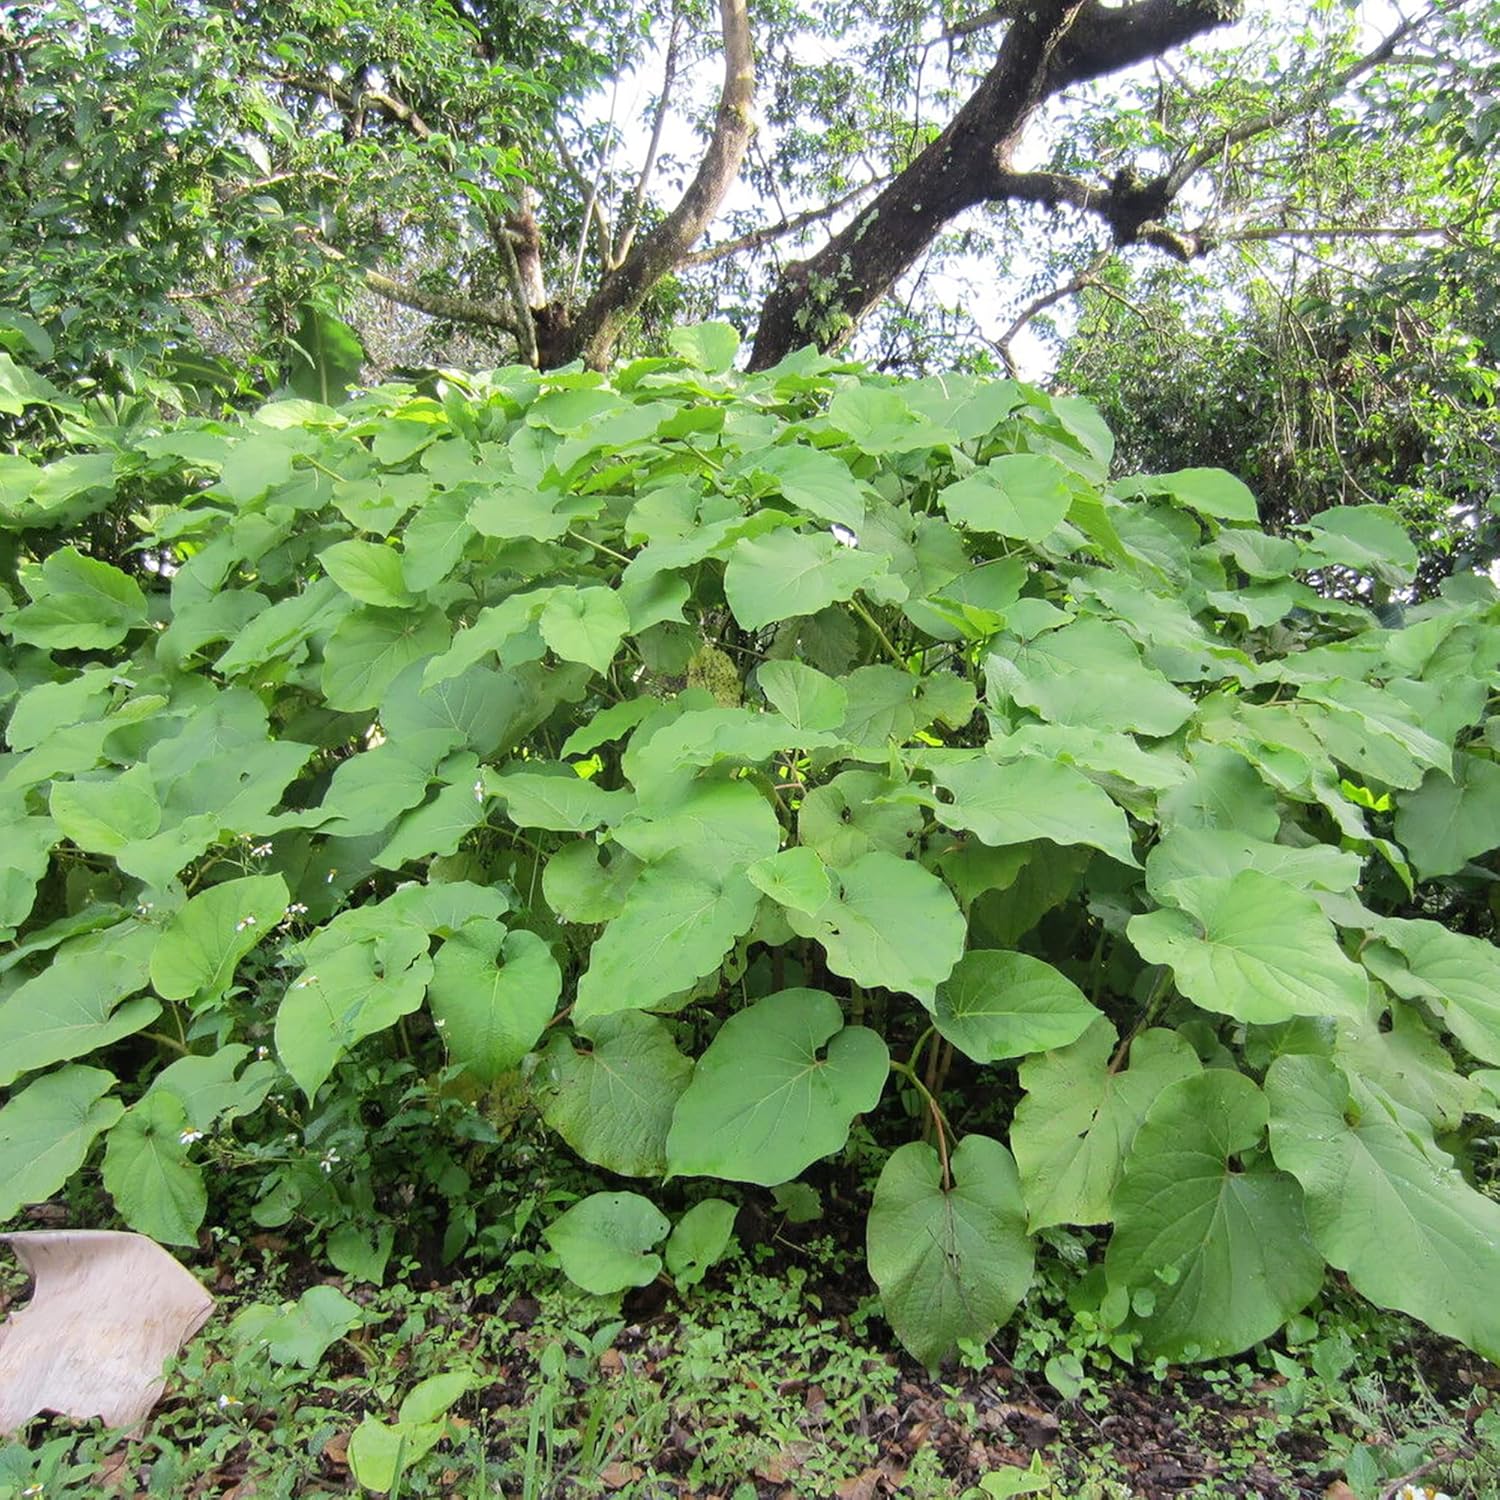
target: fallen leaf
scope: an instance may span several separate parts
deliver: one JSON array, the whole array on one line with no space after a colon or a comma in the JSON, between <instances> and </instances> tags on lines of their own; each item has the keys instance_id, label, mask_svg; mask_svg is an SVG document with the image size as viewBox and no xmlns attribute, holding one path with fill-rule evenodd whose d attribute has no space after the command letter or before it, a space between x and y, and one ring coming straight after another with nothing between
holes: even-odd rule
<instances>
[{"instance_id":1,"label":"fallen leaf","mask_svg":"<svg viewBox=\"0 0 1500 1500\"><path fill-rule=\"evenodd\" d=\"M348 1461L347 1454L351 1433L337 1433L328 1440L323 1449L323 1457L335 1465L341 1467L348 1467Z\"/></svg>"},{"instance_id":2,"label":"fallen leaf","mask_svg":"<svg viewBox=\"0 0 1500 1500\"><path fill-rule=\"evenodd\" d=\"M1323 1500L1357 1500L1356 1492L1343 1480L1335 1480L1327 1486L1323 1492Z\"/></svg>"},{"instance_id":3,"label":"fallen leaf","mask_svg":"<svg viewBox=\"0 0 1500 1500\"><path fill-rule=\"evenodd\" d=\"M603 1466L599 1472L599 1479L606 1489L613 1490L621 1489L642 1477L643 1471L640 1467L619 1461L615 1461Z\"/></svg>"},{"instance_id":4,"label":"fallen leaf","mask_svg":"<svg viewBox=\"0 0 1500 1500\"><path fill-rule=\"evenodd\" d=\"M142 1423L164 1388L163 1362L175 1355L213 1311L214 1299L180 1263L148 1237L120 1231L26 1231L3 1236L36 1283L31 1301L0 1326L0 1433L13 1433L38 1413L49 1411L82 1420L99 1415L108 1427L134 1429Z\"/></svg>"},{"instance_id":5,"label":"fallen leaf","mask_svg":"<svg viewBox=\"0 0 1500 1500\"><path fill-rule=\"evenodd\" d=\"M873 1500L877 1493L877 1488L883 1476L881 1470L874 1468L867 1468L857 1476L842 1482L835 1487L836 1500Z\"/></svg>"}]
</instances>

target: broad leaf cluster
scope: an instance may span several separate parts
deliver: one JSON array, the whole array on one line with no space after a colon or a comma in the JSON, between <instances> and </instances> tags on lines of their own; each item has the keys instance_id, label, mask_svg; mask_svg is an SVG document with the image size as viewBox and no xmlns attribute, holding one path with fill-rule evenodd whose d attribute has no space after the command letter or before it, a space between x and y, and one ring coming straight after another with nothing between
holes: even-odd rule
<instances>
[{"instance_id":1,"label":"broad leaf cluster","mask_svg":"<svg viewBox=\"0 0 1500 1500\"><path fill-rule=\"evenodd\" d=\"M371 391L338 408L286 399L235 423L188 420L49 462L7 458L0 516L17 562L3 598L0 895L0 1218L59 1190L102 1144L103 1182L125 1222L172 1244L191 1242L206 1212L205 1154L271 1105L306 1123L362 1093L371 1060L395 1052L484 1111L517 1094L573 1152L635 1186L580 1201L546 1231L564 1272L594 1292L702 1273L728 1242L733 1205L709 1198L672 1222L679 1178L777 1188L842 1150L859 1118L890 1153L869 1208L869 1265L895 1332L925 1362L996 1331L1027 1291L1040 1230L1096 1225L1119 1347L1170 1358L1219 1357L1268 1336L1315 1297L1330 1265L1370 1298L1500 1357L1490 1288L1500 1268L1500 1208L1463 1174L1465 1133L1500 1108L1500 961L1486 936L1436 919L1451 905L1473 918L1500 830L1499 737L1488 709L1500 662L1500 604L1486 579L1464 575L1390 626L1362 602L1410 580L1416 552L1384 508L1338 508L1283 536L1262 532L1251 492L1214 469L1107 481L1112 441L1091 407L1020 384L963 377L897 382L809 351L747 378L730 372L736 341L721 327L682 332L675 352L601 374L517 367ZM1353 582L1335 599L1313 585L1334 568Z\"/></svg>"}]
</instances>

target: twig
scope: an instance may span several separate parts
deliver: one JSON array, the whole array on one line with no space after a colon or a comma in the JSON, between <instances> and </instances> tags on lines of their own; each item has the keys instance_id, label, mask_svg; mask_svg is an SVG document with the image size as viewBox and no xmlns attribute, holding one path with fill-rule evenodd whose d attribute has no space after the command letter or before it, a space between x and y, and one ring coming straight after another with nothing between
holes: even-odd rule
<instances>
[{"instance_id":1,"label":"twig","mask_svg":"<svg viewBox=\"0 0 1500 1500\"><path fill-rule=\"evenodd\" d=\"M675 83L682 16L680 5L673 3L672 19L665 59L663 82L655 111L649 144L641 169L627 205L621 216L619 234L609 259L611 266L622 263L632 245L650 177L655 166L672 90Z\"/></svg>"},{"instance_id":2,"label":"twig","mask_svg":"<svg viewBox=\"0 0 1500 1500\"><path fill-rule=\"evenodd\" d=\"M683 265L700 265L712 263L747 250L759 249L774 240L830 217L868 193L883 186L891 180L889 173L865 182L841 197L819 207L786 217L774 224L766 225L729 240L723 241L685 255Z\"/></svg>"},{"instance_id":3,"label":"twig","mask_svg":"<svg viewBox=\"0 0 1500 1500\"><path fill-rule=\"evenodd\" d=\"M1380 1500L1395 1500L1403 1488L1429 1473L1452 1463L1459 1454L1446 1452L1427 1461L1405 1474L1391 1481L1382 1492Z\"/></svg>"}]
</instances>

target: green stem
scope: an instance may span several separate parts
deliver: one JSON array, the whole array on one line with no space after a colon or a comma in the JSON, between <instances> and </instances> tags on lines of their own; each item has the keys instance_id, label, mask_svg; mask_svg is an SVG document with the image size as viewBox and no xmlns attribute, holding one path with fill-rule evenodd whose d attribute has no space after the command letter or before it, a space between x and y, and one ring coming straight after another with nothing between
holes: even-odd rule
<instances>
[{"instance_id":1,"label":"green stem","mask_svg":"<svg viewBox=\"0 0 1500 1500\"><path fill-rule=\"evenodd\" d=\"M932 1123L935 1129L940 1160L943 1191L948 1192L952 1186L945 1122L942 1111L937 1101L910 1065L891 1060L890 1069L906 1076L928 1107Z\"/></svg>"},{"instance_id":2,"label":"green stem","mask_svg":"<svg viewBox=\"0 0 1500 1500\"><path fill-rule=\"evenodd\" d=\"M564 534L570 539L581 542L623 563L627 564L631 561L630 557L615 550L604 544L582 534L569 530Z\"/></svg>"},{"instance_id":3,"label":"green stem","mask_svg":"<svg viewBox=\"0 0 1500 1500\"><path fill-rule=\"evenodd\" d=\"M148 1031L142 1034L147 1038L183 1056L191 1055L190 1048L182 1042L164 1033L155 1031Z\"/></svg>"},{"instance_id":4,"label":"green stem","mask_svg":"<svg viewBox=\"0 0 1500 1500\"><path fill-rule=\"evenodd\" d=\"M344 477L322 463L316 458L308 454L300 455L310 467L336 482L342 483Z\"/></svg>"},{"instance_id":5,"label":"green stem","mask_svg":"<svg viewBox=\"0 0 1500 1500\"><path fill-rule=\"evenodd\" d=\"M849 601L853 610L872 631L893 663L906 670L907 664L904 658L891 641L881 626L857 597Z\"/></svg>"}]
</instances>

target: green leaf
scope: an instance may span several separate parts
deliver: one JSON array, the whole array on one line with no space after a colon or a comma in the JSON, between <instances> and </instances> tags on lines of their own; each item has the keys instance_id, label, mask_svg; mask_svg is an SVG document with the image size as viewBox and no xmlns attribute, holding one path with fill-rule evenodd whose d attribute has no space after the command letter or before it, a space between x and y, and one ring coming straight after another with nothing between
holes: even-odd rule
<instances>
[{"instance_id":1,"label":"green leaf","mask_svg":"<svg viewBox=\"0 0 1500 1500\"><path fill-rule=\"evenodd\" d=\"M1395 834L1424 880L1456 873L1470 860L1500 846L1500 764L1476 754L1459 751L1453 758L1453 776L1430 770L1418 790L1398 795Z\"/></svg>"},{"instance_id":2,"label":"green leaf","mask_svg":"<svg viewBox=\"0 0 1500 1500\"><path fill-rule=\"evenodd\" d=\"M335 1287L320 1283L305 1290L296 1302L277 1309L261 1304L252 1305L238 1316L230 1332L242 1342L253 1342L267 1349L271 1361L279 1365L294 1364L306 1370L315 1370L332 1344L365 1321L363 1310Z\"/></svg>"},{"instance_id":3,"label":"green leaf","mask_svg":"<svg viewBox=\"0 0 1500 1500\"><path fill-rule=\"evenodd\" d=\"M919 1142L902 1146L888 1158L877 1184L867 1226L867 1260L887 1318L901 1343L930 1370L955 1351L961 1339L985 1344L1010 1316L1031 1284L1034 1263L1015 1166L1006 1148L988 1137L970 1134L959 1143L948 1162L952 1182L945 1186L941 1161L935 1149Z\"/></svg>"},{"instance_id":4,"label":"green leaf","mask_svg":"<svg viewBox=\"0 0 1500 1500\"><path fill-rule=\"evenodd\" d=\"M1178 503L1214 519L1255 525L1259 519L1259 508L1253 492L1239 479L1224 470L1215 468L1189 468L1164 474L1134 477L1118 482L1114 487L1114 493L1123 497L1150 494L1166 494Z\"/></svg>"},{"instance_id":5,"label":"green leaf","mask_svg":"<svg viewBox=\"0 0 1500 1500\"><path fill-rule=\"evenodd\" d=\"M427 998L450 1057L480 1086L490 1086L516 1067L536 1043L556 1010L563 975L544 940L529 931L506 932L499 923L471 922L443 943L435 959Z\"/></svg>"},{"instance_id":6,"label":"green leaf","mask_svg":"<svg viewBox=\"0 0 1500 1500\"><path fill-rule=\"evenodd\" d=\"M710 374L720 374L730 369L740 346L740 335L732 325L721 320L671 329L668 334L668 343L673 352L698 369Z\"/></svg>"},{"instance_id":7,"label":"green leaf","mask_svg":"<svg viewBox=\"0 0 1500 1500\"><path fill-rule=\"evenodd\" d=\"M939 1033L975 1062L986 1063L1061 1048L1077 1040L1101 1015L1076 986L1050 964L1021 953L973 949L962 956L949 978L939 986L933 1015Z\"/></svg>"},{"instance_id":8,"label":"green leaf","mask_svg":"<svg viewBox=\"0 0 1500 1500\"><path fill-rule=\"evenodd\" d=\"M395 1224L386 1221L373 1235L362 1233L356 1225L345 1222L329 1233L326 1246L329 1261L340 1271L353 1279L379 1286L383 1284L387 1265L394 1242Z\"/></svg>"},{"instance_id":9,"label":"green leaf","mask_svg":"<svg viewBox=\"0 0 1500 1500\"><path fill-rule=\"evenodd\" d=\"M876 1107L890 1064L885 1044L877 1034L862 1027L845 1027L838 1001L820 990L792 989L778 992L729 1017L699 1060L691 1082L678 1102L667 1144L670 1174L710 1176L771 1186L794 1178L812 1162L843 1148L853 1118Z\"/></svg>"},{"instance_id":10,"label":"green leaf","mask_svg":"<svg viewBox=\"0 0 1500 1500\"><path fill-rule=\"evenodd\" d=\"M937 769L934 781L952 796L952 803L938 803L934 813L945 826L972 832L984 843L997 847L1043 839L1062 845L1083 844L1100 850L1124 864L1137 867L1125 814L1093 781L1069 766L1028 756L1001 766L984 756Z\"/></svg>"},{"instance_id":11,"label":"green leaf","mask_svg":"<svg viewBox=\"0 0 1500 1500\"><path fill-rule=\"evenodd\" d=\"M969 476L940 490L937 497L950 518L968 528L1024 542L1042 542L1066 518L1078 485L1077 476L1065 465L1047 453L1004 454Z\"/></svg>"},{"instance_id":12,"label":"green leaf","mask_svg":"<svg viewBox=\"0 0 1500 1500\"><path fill-rule=\"evenodd\" d=\"M815 913L830 900L832 893L828 870L813 850L796 845L747 867L746 874L753 885L781 905L808 914Z\"/></svg>"},{"instance_id":13,"label":"green leaf","mask_svg":"<svg viewBox=\"0 0 1500 1500\"><path fill-rule=\"evenodd\" d=\"M1394 587L1403 587L1412 581L1418 565L1418 553L1396 511L1388 506L1370 504L1357 506L1335 506L1320 511L1307 526L1311 537L1305 566L1330 563L1364 573Z\"/></svg>"},{"instance_id":14,"label":"green leaf","mask_svg":"<svg viewBox=\"0 0 1500 1500\"><path fill-rule=\"evenodd\" d=\"M670 1223L650 1201L633 1192L594 1193L564 1212L545 1229L546 1238L557 1254L565 1275L579 1287L595 1295L610 1295L630 1287L648 1286L662 1270L662 1259L652 1250L668 1233Z\"/></svg>"},{"instance_id":15,"label":"green leaf","mask_svg":"<svg viewBox=\"0 0 1500 1500\"><path fill-rule=\"evenodd\" d=\"M1051 722L1083 726L1105 731L1130 731L1161 737L1176 732L1194 712L1194 701L1142 661L1136 645L1117 626L1096 619L1082 619L1019 644L1002 640L986 658L985 669L991 696L1003 695Z\"/></svg>"},{"instance_id":16,"label":"green leaf","mask_svg":"<svg viewBox=\"0 0 1500 1500\"><path fill-rule=\"evenodd\" d=\"M419 1007L433 971L426 932L394 926L383 939L343 944L318 953L312 964L288 988L278 1008L275 1025L275 1047L286 1069L310 1102L339 1059L362 1038L384 1029Z\"/></svg>"},{"instance_id":17,"label":"green leaf","mask_svg":"<svg viewBox=\"0 0 1500 1500\"><path fill-rule=\"evenodd\" d=\"M1307 1219L1316 1247L1367 1299L1418 1318L1439 1333L1459 1340L1491 1360L1500 1357L1500 1307L1493 1293L1500 1270L1500 1205L1469 1187L1415 1116L1389 1105L1367 1089L1356 1086L1329 1060L1308 1056L1278 1057L1267 1074L1266 1092L1271 1102L1271 1148L1277 1164L1302 1183Z\"/></svg>"},{"instance_id":18,"label":"green leaf","mask_svg":"<svg viewBox=\"0 0 1500 1500\"><path fill-rule=\"evenodd\" d=\"M77 649L103 649L119 645L132 630L146 623L146 600L137 582L112 565L83 555L69 545L48 554L38 573L27 582L33 602L6 618L3 628L18 642L52 650Z\"/></svg>"},{"instance_id":19,"label":"green leaf","mask_svg":"<svg viewBox=\"0 0 1500 1500\"><path fill-rule=\"evenodd\" d=\"M162 1091L173 1095L183 1106L192 1129L206 1131L221 1121L229 1121L258 1109L280 1072L270 1060L254 1061L235 1078L236 1071L251 1052L245 1044L230 1044L209 1055L188 1055L176 1059L153 1077L149 1092Z\"/></svg>"},{"instance_id":20,"label":"green leaf","mask_svg":"<svg viewBox=\"0 0 1500 1500\"><path fill-rule=\"evenodd\" d=\"M1252 869L1304 890L1350 891L1358 884L1363 862L1357 854L1320 843L1301 848L1263 841L1234 830L1177 825L1159 839L1146 860L1146 886L1156 900L1171 902L1171 889L1176 881L1202 876L1229 878L1243 870Z\"/></svg>"},{"instance_id":21,"label":"green leaf","mask_svg":"<svg viewBox=\"0 0 1500 1500\"><path fill-rule=\"evenodd\" d=\"M289 385L300 398L334 407L344 400L350 387L359 381L364 361L364 350L355 331L340 319L305 302L300 309L298 328L291 344L292 354Z\"/></svg>"},{"instance_id":22,"label":"green leaf","mask_svg":"<svg viewBox=\"0 0 1500 1500\"><path fill-rule=\"evenodd\" d=\"M798 509L858 534L865 518L866 504L861 488L846 464L832 454L800 445L755 448L731 465L731 471L749 471L756 476L769 478L784 499Z\"/></svg>"},{"instance_id":23,"label":"green leaf","mask_svg":"<svg viewBox=\"0 0 1500 1500\"><path fill-rule=\"evenodd\" d=\"M126 1110L118 1099L106 1096L116 1083L115 1075L102 1069L71 1065L38 1078L0 1108L0 1223L13 1219L24 1205L49 1200L83 1163L96 1137L116 1124Z\"/></svg>"},{"instance_id":24,"label":"green leaf","mask_svg":"<svg viewBox=\"0 0 1500 1500\"><path fill-rule=\"evenodd\" d=\"M1424 1002L1438 1013L1447 1028L1471 1054L1487 1062L1500 1065L1500 952L1491 941L1453 931L1436 921L1383 918L1375 929L1379 941L1364 944L1360 956L1368 969L1404 999Z\"/></svg>"},{"instance_id":25,"label":"green leaf","mask_svg":"<svg viewBox=\"0 0 1500 1500\"><path fill-rule=\"evenodd\" d=\"M591 840L581 839L562 845L548 859L541 875L544 899L561 921L591 923L610 921L622 911L627 891L640 870L640 862L623 850L616 850L608 867L600 864L601 848Z\"/></svg>"},{"instance_id":26,"label":"green leaf","mask_svg":"<svg viewBox=\"0 0 1500 1500\"><path fill-rule=\"evenodd\" d=\"M1191 758L1189 775L1181 784L1166 791L1158 801L1158 815L1164 828L1195 828L1233 830L1262 841L1274 840L1281 826L1275 795L1244 756L1227 746L1211 745L1196 748Z\"/></svg>"},{"instance_id":27,"label":"green leaf","mask_svg":"<svg viewBox=\"0 0 1500 1500\"><path fill-rule=\"evenodd\" d=\"M584 588L553 593L540 613L539 626L543 639L556 655L566 660L581 662L601 674L607 672L621 641L630 628L629 612L618 593L608 588Z\"/></svg>"},{"instance_id":28,"label":"green leaf","mask_svg":"<svg viewBox=\"0 0 1500 1500\"><path fill-rule=\"evenodd\" d=\"M150 968L152 985L161 997L168 1000L219 999L231 983L240 960L262 940L275 936L290 899L284 879L279 875L245 877L215 886L193 897L171 917L152 954Z\"/></svg>"},{"instance_id":29,"label":"green leaf","mask_svg":"<svg viewBox=\"0 0 1500 1500\"><path fill-rule=\"evenodd\" d=\"M690 857L673 854L644 870L627 892L622 908L591 948L588 968L579 981L574 1015L580 1023L626 1009L651 1009L718 968L726 952L753 924L760 895L739 870L731 868L721 878L700 874Z\"/></svg>"},{"instance_id":30,"label":"green leaf","mask_svg":"<svg viewBox=\"0 0 1500 1500\"><path fill-rule=\"evenodd\" d=\"M1275 1023L1299 1015L1342 1014L1353 1019L1363 1015L1369 986L1362 970L1341 951L1331 926L1314 897L1252 868L1230 878L1200 877L1175 882L1170 894L1185 910L1164 909L1131 918L1126 929L1131 942L1147 962L1170 965L1178 990L1201 1008L1252 1023Z\"/></svg>"},{"instance_id":31,"label":"green leaf","mask_svg":"<svg viewBox=\"0 0 1500 1500\"><path fill-rule=\"evenodd\" d=\"M401 554L388 545L358 540L345 540L324 549L318 556L327 573L345 592L362 604L387 608L409 608L418 602L404 582Z\"/></svg>"},{"instance_id":32,"label":"green leaf","mask_svg":"<svg viewBox=\"0 0 1500 1500\"><path fill-rule=\"evenodd\" d=\"M375 865L392 870L434 854L446 856L454 853L467 835L484 820L482 783L477 776L478 762L473 755L460 754L439 768L439 772L447 781L428 802L401 815L387 843L371 857Z\"/></svg>"},{"instance_id":33,"label":"green leaf","mask_svg":"<svg viewBox=\"0 0 1500 1500\"><path fill-rule=\"evenodd\" d=\"M509 820L518 827L582 833L619 820L634 804L630 792L608 790L578 776L572 767L540 763L543 769L484 775L485 792L503 799Z\"/></svg>"},{"instance_id":34,"label":"green leaf","mask_svg":"<svg viewBox=\"0 0 1500 1500\"><path fill-rule=\"evenodd\" d=\"M594 1019L582 1051L563 1035L554 1036L543 1053L539 1075L543 1080L542 1114L545 1121L587 1162L625 1176L662 1176L667 1170L666 1142L675 1106L693 1071L693 1063L677 1050L668 1027L657 1018L629 1011Z\"/></svg>"},{"instance_id":35,"label":"green leaf","mask_svg":"<svg viewBox=\"0 0 1500 1500\"><path fill-rule=\"evenodd\" d=\"M110 1132L102 1165L103 1181L123 1218L133 1230L167 1244L192 1245L207 1208L207 1194L201 1170L186 1158L190 1123L182 1102L165 1091L152 1091L128 1111Z\"/></svg>"},{"instance_id":36,"label":"green leaf","mask_svg":"<svg viewBox=\"0 0 1500 1500\"><path fill-rule=\"evenodd\" d=\"M761 537L743 538L735 543L724 573L725 596L740 628L751 632L781 620L813 614L836 601L845 601L886 566L883 558L839 545L833 536L780 529Z\"/></svg>"},{"instance_id":37,"label":"green leaf","mask_svg":"<svg viewBox=\"0 0 1500 1500\"><path fill-rule=\"evenodd\" d=\"M830 873L838 888L825 904L810 914L789 906L786 916L795 933L822 943L830 970L863 985L910 993L930 1007L938 985L948 977L963 951L966 925L947 887L920 864L877 849Z\"/></svg>"},{"instance_id":38,"label":"green leaf","mask_svg":"<svg viewBox=\"0 0 1500 1500\"><path fill-rule=\"evenodd\" d=\"M377 707L392 681L412 662L445 649L449 643L448 623L441 609L433 608L421 611L362 608L344 617L329 639L325 648L321 684L327 707L348 711Z\"/></svg>"},{"instance_id":39,"label":"green leaf","mask_svg":"<svg viewBox=\"0 0 1500 1500\"><path fill-rule=\"evenodd\" d=\"M725 1255L732 1239L737 1210L734 1205L720 1198L708 1198L700 1201L687 1211L673 1228L665 1248L666 1267L680 1291L700 1283L709 1268Z\"/></svg>"},{"instance_id":40,"label":"green leaf","mask_svg":"<svg viewBox=\"0 0 1500 1500\"><path fill-rule=\"evenodd\" d=\"M1020 1081L1026 1092L1015 1111L1011 1135L1032 1231L1058 1224L1084 1225L1109 1222L1114 1217L1114 1190L1135 1134L1153 1101L1170 1083L1199 1072L1200 1064L1189 1043L1174 1031L1151 1027L1135 1036L1129 1046L1129 1068L1111 1071L1117 1040L1113 1027L1101 1018L1072 1045L1021 1064Z\"/></svg>"},{"instance_id":41,"label":"green leaf","mask_svg":"<svg viewBox=\"0 0 1500 1500\"><path fill-rule=\"evenodd\" d=\"M139 762L117 776L95 780L54 781L50 787L49 810L61 834L88 852L116 855L134 841L152 838L160 826L162 813L147 765Z\"/></svg>"},{"instance_id":42,"label":"green leaf","mask_svg":"<svg viewBox=\"0 0 1500 1500\"><path fill-rule=\"evenodd\" d=\"M845 688L832 678L801 662L784 660L764 662L756 671L756 683L774 708L796 728L814 731L837 730L844 721L849 707Z\"/></svg>"},{"instance_id":43,"label":"green leaf","mask_svg":"<svg viewBox=\"0 0 1500 1500\"><path fill-rule=\"evenodd\" d=\"M59 949L50 966L12 991L0 1005L0 1087L8 1087L21 1074L96 1051L144 1028L160 1013L160 1004L150 996L125 999L146 985L150 953L157 937L156 931L142 923L128 921L99 933L72 940Z\"/></svg>"},{"instance_id":44,"label":"green leaf","mask_svg":"<svg viewBox=\"0 0 1500 1500\"><path fill-rule=\"evenodd\" d=\"M1214 1359L1240 1352L1268 1336L1315 1297L1322 1283L1323 1259L1310 1241L1296 1182L1254 1154L1263 1140L1268 1114L1267 1099L1248 1077L1216 1068L1178 1080L1162 1090L1136 1132L1115 1196L1115 1227L1104 1265L1111 1285L1152 1293L1153 1311L1141 1319L1144 1352L1173 1359Z\"/></svg>"}]
</instances>

